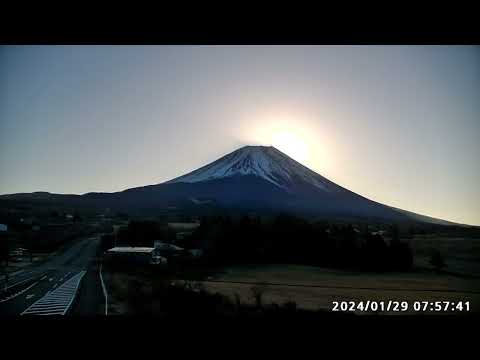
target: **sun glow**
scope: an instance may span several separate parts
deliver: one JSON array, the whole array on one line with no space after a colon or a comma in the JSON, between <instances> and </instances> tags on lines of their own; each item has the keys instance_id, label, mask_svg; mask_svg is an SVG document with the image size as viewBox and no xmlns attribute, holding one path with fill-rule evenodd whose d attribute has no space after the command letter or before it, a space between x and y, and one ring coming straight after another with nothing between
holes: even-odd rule
<instances>
[{"instance_id":1,"label":"sun glow","mask_svg":"<svg viewBox=\"0 0 480 360\"><path fill-rule=\"evenodd\" d=\"M309 150L307 145L305 141L300 137L294 133L285 131L280 132L275 132L272 136L271 144L278 149L299 162L304 163L308 161L309 157Z\"/></svg>"},{"instance_id":2,"label":"sun glow","mask_svg":"<svg viewBox=\"0 0 480 360\"><path fill-rule=\"evenodd\" d=\"M239 118L239 127L233 130L238 139L238 145L254 145L273 146L297 161L313 170L323 174L335 175L335 170L333 153L335 146L332 140L333 136L326 121L320 121L320 119L334 119L333 115L325 113L317 113L313 115L307 112L296 109L277 109L269 111L261 111L242 114Z\"/></svg>"}]
</instances>

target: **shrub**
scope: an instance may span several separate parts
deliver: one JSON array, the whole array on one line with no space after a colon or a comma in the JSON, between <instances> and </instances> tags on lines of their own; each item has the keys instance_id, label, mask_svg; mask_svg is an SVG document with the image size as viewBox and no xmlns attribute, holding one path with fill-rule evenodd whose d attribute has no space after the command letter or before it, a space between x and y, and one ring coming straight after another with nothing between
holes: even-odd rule
<instances>
[{"instance_id":1,"label":"shrub","mask_svg":"<svg viewBox=\"0 0 480 360\"><path fill-rule=\"evenodd\" d=\"M262 308L262 305L263 295L265 291L265 286L261 285L256 285L251 288L252 297L254 298L257 308Z\"/></svg>"}]
</instances>

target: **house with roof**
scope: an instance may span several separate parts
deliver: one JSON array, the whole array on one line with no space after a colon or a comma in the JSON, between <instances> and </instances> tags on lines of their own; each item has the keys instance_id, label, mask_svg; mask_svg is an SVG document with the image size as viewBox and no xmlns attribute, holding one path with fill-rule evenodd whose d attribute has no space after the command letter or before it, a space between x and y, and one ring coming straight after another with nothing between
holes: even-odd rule
<instances>
[{"instance_id":1,"label":"house with roof","mask_svg":"<svg viewBox=\"0 0 480 360\"><path fill-rule=\"evenodd\" d=\"M109 262L129 264L148 265L167 265L167 259L155 253L155 249L151 247L126 247L116 247L109 249L106 253L106 261Z\"/></svg>"}]
</instances>

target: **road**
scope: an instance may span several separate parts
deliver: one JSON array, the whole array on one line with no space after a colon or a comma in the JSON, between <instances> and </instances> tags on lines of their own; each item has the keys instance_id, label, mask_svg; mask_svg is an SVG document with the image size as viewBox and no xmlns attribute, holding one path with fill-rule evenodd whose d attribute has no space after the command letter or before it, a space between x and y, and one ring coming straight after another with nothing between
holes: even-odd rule
<instances>
[{"instance_id":1,"label":"road","mask_svg":"<svg viewBox=\"0 0 480 360\"><path fill-rule=\"evenodd\" d=\"M79 316L99 315L104 313L104 297L98 271L97 251L100 241L98 237L90 237L77 240L60 254L54 255L43 263L31 267L10 277L7 287L7 292L2 292L5 288L5 280L0 281L0 316L15 316L25 314L61 315L65 314Z\"/></svg>"}]
</instances>

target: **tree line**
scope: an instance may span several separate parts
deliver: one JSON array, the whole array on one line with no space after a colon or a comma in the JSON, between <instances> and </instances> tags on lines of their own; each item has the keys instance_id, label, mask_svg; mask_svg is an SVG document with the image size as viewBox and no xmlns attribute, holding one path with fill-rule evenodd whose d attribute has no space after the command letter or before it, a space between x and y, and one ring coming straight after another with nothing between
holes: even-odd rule
<instances>
[{"instance_id":1,"label":"tree line","mask_svg":"<svg viewBox=\"0 0 480 360\"><path fill-rule=\"evenodd\" d=\"M204 262L213 265L225 265L255 263L293 263L320 266L359 269L377 271L405 271L413 266L413 252L408 242L400 240L398 228L393 225L388 232L389 241L382 235L373 232L367 224L357 228L350 224L313 223L290 215L280 215L266 221L258 217L245 216L238 218L226 216L202 218L199 227L181 240L175 240L175 232L166 225L156 221L130 221L128 226L119 230L115 239L114 235L107 235L102 238L103 251L114 246L153 246L154 240L173 242L188 249L199 248L204 250Z\"/></svg>"},{"instance_id":2,"label":"tree line","mask_svg":"<svg viewBox=\"0 0 480 360\"><path fill-rule=\"evenodd\" d=\"M263 221L259 218L245 216L235 220L229 217L208 217L202 218L200 226L188 237L181 242L183 246L193 248L203 248L209 262L218 264L247 263L293 263L322 266L346 268L358 268L366 270L381 271L397 270L402 271L410 269L413 264L413 252L408 242L400 240L398 226L392 225L388 233L390 241L386 241L383 235L372 232L368 225L364 225L359 229L350 224L343 225L324 223L312 223L305 220L288 215L278 215L271 221Z\"/></svg>"}]
</instances>

